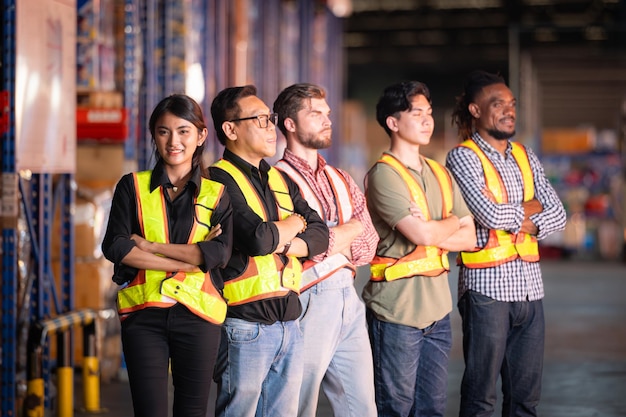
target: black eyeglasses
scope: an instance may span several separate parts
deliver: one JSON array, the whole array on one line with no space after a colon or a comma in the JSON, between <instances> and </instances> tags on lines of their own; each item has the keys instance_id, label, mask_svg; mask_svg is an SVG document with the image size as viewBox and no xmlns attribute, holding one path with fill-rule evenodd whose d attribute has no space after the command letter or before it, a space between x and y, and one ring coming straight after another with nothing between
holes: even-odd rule
<instances>
[{"instance_id":1,"label":"black eyeglasses","mask_svg":"<svg viewBox=\"0 0 626 417\"><path fill-rule=\"evenodd\" d=\"M270 121L276 126L278 122L278 113L271 113L269 114L264 114L242 118L234 119L228 121L233 122L249 120L256 119L260 128L267 128Z\"/></svg>"}]
</instances>

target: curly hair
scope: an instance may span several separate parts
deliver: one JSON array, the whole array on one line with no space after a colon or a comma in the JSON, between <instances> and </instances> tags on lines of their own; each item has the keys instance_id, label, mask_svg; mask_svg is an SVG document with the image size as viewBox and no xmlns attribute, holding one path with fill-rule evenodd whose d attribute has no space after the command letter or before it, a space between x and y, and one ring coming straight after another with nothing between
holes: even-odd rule
<instances>
[{"instance_id":1,"label":"curly hair","mask_svg":"<svg viewBox=\"0 0 626 417\"><path fill-rule=\"evenodd\" d=\"M465 80L463 92L461 95L456 97L456 104L452 116L452 125L456 125L458 129L458 137L462 140L469 138L473 132L473 123L474 119L469 110L469 105L472 103L485 87L495 84L506 84L504 78L498 74L489 73L481 70L475 70L468 74Z\"/></svg>"}]
</instances>

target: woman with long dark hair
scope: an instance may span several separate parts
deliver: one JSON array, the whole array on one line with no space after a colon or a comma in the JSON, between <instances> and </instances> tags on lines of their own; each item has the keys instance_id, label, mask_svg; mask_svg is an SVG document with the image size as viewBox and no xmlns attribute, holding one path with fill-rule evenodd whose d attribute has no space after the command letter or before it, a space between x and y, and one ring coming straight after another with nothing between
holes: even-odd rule
<instances>
[{"instance_id":1,"label":"woman with long dark hair","mask_svg":"<svg viewBox=\"0 0 626 417\"><path fill-rule=\"evenodd\" d=\"M127 366L135 416L168 417L168 375L171 368L174 391L173 415L205 417L214 365L220 340L221 326L226 314L226 304L221 292L223 286L220 270L227 264L232 248L232 211L228 194L224 192L224 186L207 178L202 156L208 133L202 112L198 104L188 96L179 94L167 97L158 104L150 117L149 126L156 152L156 164L152 170L127 174L117 183L106 233L102 246L105 257L115 264L114 280L121 286L117 300L122 329L122 343Z\"/></svg>"}]
</instances>

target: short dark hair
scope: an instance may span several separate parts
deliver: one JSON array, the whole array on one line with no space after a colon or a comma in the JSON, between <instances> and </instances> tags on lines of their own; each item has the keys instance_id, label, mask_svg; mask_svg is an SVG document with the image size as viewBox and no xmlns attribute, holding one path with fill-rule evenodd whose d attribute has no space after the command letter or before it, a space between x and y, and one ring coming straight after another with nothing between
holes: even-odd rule
<instances>
[{"instance_id":1,"label":"short dark hair","mask_svg":"<svg viewBox=\"0 0 626 417\"><path fill-rule=\"evenodd\" d=\"M469 111L469 104L475 101L477 96L485 87L496 84L506 84L504 78L498 74L491 73L481 70L474 70L466 76L464 83L463 91L461 95L456 97L456 104L452 116L452 125L457 124L459 138L463 140L469 138L473 132L473 117Z\"/></svg>"},{"instance_id":2,"label":"short dark hair","mask_svg":"<svg viewBox=\"0 0 626 417\"><path fill-rule=\"evenodd\" d=\"M390 137L392 132L387 125L386 120L389 116L398 117L400 112L406 111L411 109L411 102L412 98L418 95L423 95L431 104L431 98L429 89L424 83L417 81L404 81L392 85L385 88L383 94L379 99L376 108L376 119Z\"/></svg>"},{"instance_id":3,"label":"short dark hair","mask_svg":"<svg viewBox=\"0 0 626 417\"><path fill-rule=\"evenodd\" d=\"M324 89L316 85L308 83L297 83L285 88L278 96L274 102L273 107L273 111L278 114L278 126L281 132L286 136L286 129L284 124L285 118L290 118L295 119L297 113L305 107L304 102L313 99L323 99L327 96Z\"/></svg>"},{"instance_id":4,"label":"short dark hair","mask_svg":"<svg viewBox=\"0 0 626 417\"><path fill-rule=\"evenodd\" d=\"M158 121L164 114L169 113L175 116L188 121L194 125L200 131L207 128L201 107L195 100L188 96L183 94L172 94L159 102L154 109L149 120L149 129L154 143L156 125ZM197 147L194 153L192 162L193 166L199 166L204 169L202 162L202 155L204 151L206 140ZM161 161L162 157L155 148L155 157L157 162Z\"/></svg>"},{"instance_id":5,"label":"short dark hair","mask_svg":"<svg viewBox=\"0 0 626 417\"><path fill-rule=\"evenodd\" d=\"M225 146L227 138L222 127L223 122L239 118L241 113L241 109L238 102L245 97L257 95L257 88L253 85L246 85L244 86L230 87L226 88L219 92L212 102L210 110L218 139L221 144Z\"/></svg>"}]
</instances>

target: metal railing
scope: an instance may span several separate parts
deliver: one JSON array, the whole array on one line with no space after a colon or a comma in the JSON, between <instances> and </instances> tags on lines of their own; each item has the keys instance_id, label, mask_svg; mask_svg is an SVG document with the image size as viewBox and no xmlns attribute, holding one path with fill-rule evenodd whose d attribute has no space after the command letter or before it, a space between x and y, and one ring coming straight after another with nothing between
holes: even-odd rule
<instances>
[{"instance_id":1,"label":"metal railing","mask_svg":"<svg viewBox=\"0 0 626 417\"><path fill-rule=\"evenodd\" d=\"M69 329L75 326L83 326L83 349L82 376L84 408L86 412L95 413L104 412L100 405L100 374L99 361L96 349L96 325L99 312L91 309L83 309L60 315L52 319L44 320L32 325L29 332L27 366L28 377L27 388L27 395L24 405L24 409L26 417L44 417L44 405L45 387L43 375L43 352L49 335L57 333L57 417L72 417L74 412L74 370L71 359L71 337Z\"/></svg>"}]
</instances>

